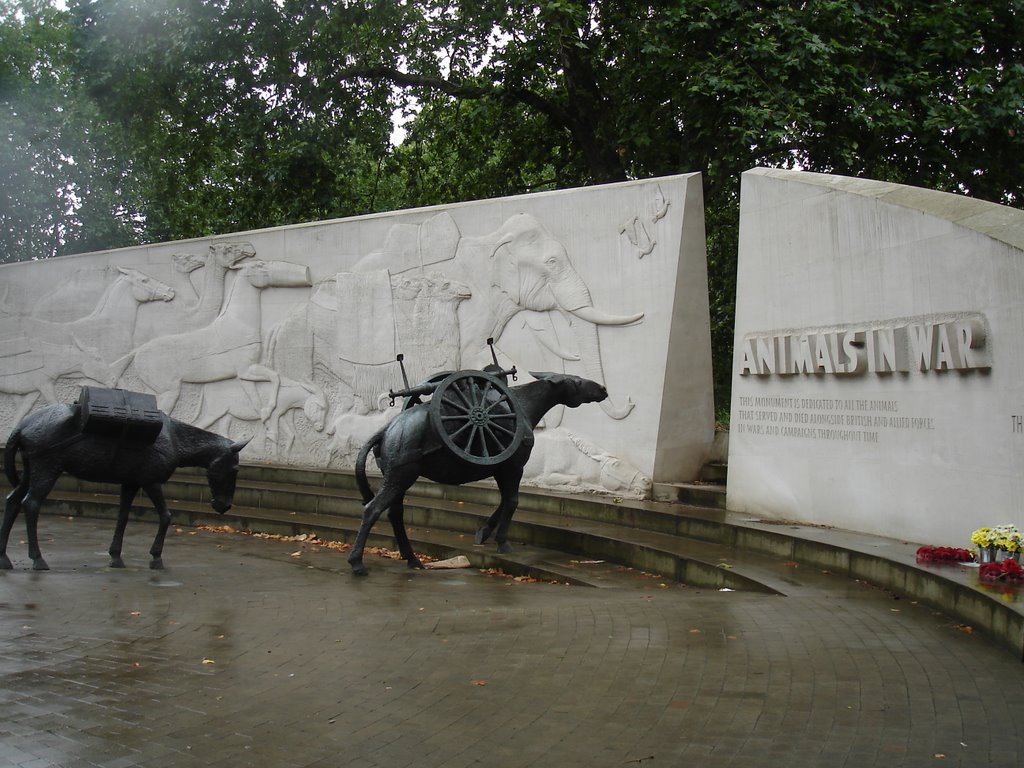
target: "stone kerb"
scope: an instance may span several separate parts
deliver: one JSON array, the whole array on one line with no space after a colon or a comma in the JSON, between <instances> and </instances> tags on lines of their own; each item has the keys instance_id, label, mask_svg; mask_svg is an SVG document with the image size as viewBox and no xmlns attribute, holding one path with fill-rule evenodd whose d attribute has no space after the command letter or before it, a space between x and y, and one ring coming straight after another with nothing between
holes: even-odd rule
<instances>
[{"instance_id":1,"label":"stone kerb","mask_svg":"<svg viewBox=\"0 0 1024 768\"><path fill-rule=\"evenodd\" d=\"M975 527L1020 521L1019 511L1024 473L1024 301L1024 212L955 195L873 181L757 168L743 176L727 506L732 510L839 527L924 543L966 546Z\"/></svg>"},{"instance_id":2,"label":"stone kerb","mask_svg":"<svg viewBox=\"0 0 1024 768\"><path fill-rule=\"evenodd\" d=\"M518 367L523 382L531 371L568 372L605 382L611 395L604 404L549 412L523 482L559 490L595 490L626 496L646 496L653 481L686 481L696 477L713 437L710 346L701 179L690 175L261 230L0 267L4 369L0 373L0 427L9 430L31 409L46 402L74 400L81 384L98 384L154 393L161 408L173 416L237 439L254 437L242 460L318 468L350 468L361 445L397 411L381 394L404 383L395 356L402 353L412 385L440 371L476 368L492 362L486 339L493 336L501 365Z\"/></svg>"}]
</instances>

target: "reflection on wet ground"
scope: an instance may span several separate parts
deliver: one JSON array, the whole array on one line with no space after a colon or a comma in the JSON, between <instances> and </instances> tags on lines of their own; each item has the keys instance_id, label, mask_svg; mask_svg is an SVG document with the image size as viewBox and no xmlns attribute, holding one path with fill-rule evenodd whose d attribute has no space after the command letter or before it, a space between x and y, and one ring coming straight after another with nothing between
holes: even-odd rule
<instances>
[{"instance_id":1,"label":"reflection on wet ground","mask_svg":"<svg viewBox=\"0 0 1024 768\"><path fill-rule=\"evenodd\" d=\"M369 578L351 577L343 554L309 545L182 529L168 537L164 572L147 569L153 526L134 521L128 529L125 571L106 568L111 523L49 517L41 525L50 572L32 572L16 532L10 549L16 570L0 573L0 765L23 766L427 766L819 766L1016 765L1024 718L1020 661L943 615L859 583L828 576L788 597L694 589L627 572L618 586L602 589L514 581L469 570L409 572L401 562L368 557Z\"/></svg>"}]
</instances>

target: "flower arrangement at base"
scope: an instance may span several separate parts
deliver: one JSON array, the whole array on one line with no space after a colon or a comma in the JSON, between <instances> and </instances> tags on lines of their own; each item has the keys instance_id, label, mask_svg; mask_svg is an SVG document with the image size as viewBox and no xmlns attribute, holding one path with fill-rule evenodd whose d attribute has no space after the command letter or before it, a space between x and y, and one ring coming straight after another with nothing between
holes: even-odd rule
<instances>
[{"instance_id":1,"label":"flower arrangement at base","mask_svg":"<svg viewBox=\"0 0 1024 768\"><path fill-rule=\"evenodd\" d=\"M988 527L982 527L972 532L971 537L971 542L979 547L994 547L997 536L994 528Z\"/></svg>"},{"instance_id":2,"label":"flower arrangement at base","mask_svg":"<svg viewBox=\"0 0 1024 768\"><path fill-rule=\"evenodd\" d=\"M920 546L916 552L916 558L919 563L949 563L972 562L975 560L973 552L964 548L960 548L937 546Z\"/></svg>"},{"instance_id":3,"label":"flower arrangement at base","mask_svg":"<svg viewBox=\"0 0 1024 768\"><path fill-rule=\"evenodd\" d=\"M980 560L984 563L995 559L995 551L1002 551L1014 554L1019 553L1024 547L1024 538L1014 525L1007 524L990 527L983 527L972 531L971 542L978 547Z\"/></svg>"},{"instance_id":4,"label":"flower arrangement at base","mask_svg":"<svg viewBox=\"0 0 1024 768\"><path fill-rule=\"evenodd\" d=\"M996 539L994 545L997 549L1007 551L1013 553L1021 551L1024 538L1014 525L1002 525L995 527L994 531L996 535Z\"/></svg>"},{"instance_id":5,"label":"flower arrangement at base","mask_svg":"<svg viewBox=\"0 0 1024 768\"><path fill-rule=\"evenodd\" d=\"M982 564L979 569L979 577L981 581L990 583L997 582L1020 584L1024 582L1024 568L1015 560L1007 559L1001 561Z\"/></svg>"}]
</instances>

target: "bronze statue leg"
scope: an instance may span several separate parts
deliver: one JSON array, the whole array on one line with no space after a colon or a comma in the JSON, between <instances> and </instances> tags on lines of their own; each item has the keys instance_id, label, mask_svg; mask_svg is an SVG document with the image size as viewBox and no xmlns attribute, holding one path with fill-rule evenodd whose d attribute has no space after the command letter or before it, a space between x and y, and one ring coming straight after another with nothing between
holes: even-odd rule
<instances>
[{"instance_id":1,"label":"bronze statue leg","mask_svg":"<svg viewBox=\"0 0 1024 768\"><path fill-rule=\"evenodd\" d=\"M495 476L501 494L500 513L496 530L495 537L498 553L510 553L512 549L507 540L508 531L514 513L518 506L520 484L523 473L523 466L506 466L504 471Z\"/></svg>"},{"instance_id":2,"label":"bronze statue leg","mask_svg":"<svg viewBox=\"0 0 1024 768\"><path fill-rule=\"evenodd\" d=\"M21 506L27 491L29 473L25 472L19 485L7 496L4 516L0 530L0 569L10 570L13 566L6 552L10 534L16 519L21 510Z\"/></svg>"},{"instance_id":3,"label":"bronze statue leg","mask_svg":"<svg viewBox=\"0 0 1024 768\"><path fill-rule=\"evenodd\" d=\"M355 575L364 576L368 572L362 561L365 545L371 529L383 512L396 503L400 504L406 491L419 475L419 467L415 464L406 464L394 473L388 474L386 470L381 487L371 501L365 505L361 525L351 552L347 559ZM404 535L404 523L402 529ZM407 550L411 553L411 547Z\"/></svg>"},{"instance_id":4,"label":"bronze statue leg","mask_svg":"<svg viewBox=\"0 0 1024 768\"><path fill-rule=\"evenodd\" d=\"M29 483L29 489L22 501L21 507L25 516L27 533L29 557L33 560L33 570L49 570L49 566L42 556L38 541L37 526L41 505L55 484L59 476L59 472L41 475L37 472L32 474Z\"/></svg>"},{"instance_id":5,"label":"bronze statue leg","mask_svg":"<svg viewBox=\"0 0 1024 768\"><path fill-rule=\"evenodd\" d=\"M378 493L364 508L361 525L351 552L347 559L355 576L366 576L368 572L362 561L365 545L370 531L381 515L388 507L394 495L383 487Z\"/></svg>"},{"instance_id":6,"label":"bronze statue leg","mask_svg":"<svg viewBox=\"0 0 1024 768\"><path fill-rule=\"evenodd\" d=\"M484 544L493 532L497 525L499 520L502 508L502 504L500 501L498 505L495 509L484 525L477 529L474 539L474 543L478 545Z\"/></svg>"},{"instance_id":7,"label":"bronze statue leg","mask_svg":"<svg viewBox=\"0 0 1024 768\"><path fill-rule=\"evenodd\" d=\"M172 515L166 504L161 485L156 483L144 486L144 491L155 507L159 517L159 529L150 550L151 558L150 569L163 569L162 552L166 534L172 519Z\"/></svg>"},{"instance_id":8,"label":"bronze statue leg","mask_svg":"<svg viewBox=\"0 0 1024 768\"><path fill-rule=\"evenodd\" d=\"M122 556L123 539L132 503L140 487L132 484L122 484L120 492L120 505L113 539L108 551L111 558L110 568L125 568Z\"/></svg>"},{"instance_id":9,"label":"bronze statue leg","mask_svg":"<svg viewBox=\"0 0 1024 768\"><path fill-rule=\"evenodd\" d=\"M423 569L425 567L414 552L408 537L404 522L404 492L390 507L389 516L401 557L406 560L409 568Z\"/></svg>"}]
</instances>

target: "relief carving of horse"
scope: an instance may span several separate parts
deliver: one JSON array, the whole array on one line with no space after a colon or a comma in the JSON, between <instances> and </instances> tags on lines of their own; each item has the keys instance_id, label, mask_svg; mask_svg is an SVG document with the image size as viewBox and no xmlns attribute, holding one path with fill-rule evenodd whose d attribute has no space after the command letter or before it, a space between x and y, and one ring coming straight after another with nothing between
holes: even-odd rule
<instances>
[{"instance_id":1,"label":"relief carving of horse","mask_svg":"<svg viewBox=\"0 0 1024 768\"><path fill-rule=\"evenodd\" d=\"M0 338L21 338L26 346L44 343L65 346L71 338L82 347L92 348L109 363L131 349L137 314L140 304L156 301L170 301L175 297L174 289L159 280L130 267L117 267L118 276L104 292L94 308L88 315L69 322L55 322L27 315L15 315L4 318L0 324Z\"/></svg>"},{"instance_id":2,"label":"relief carving of horse","mask_svg":"<svg viewBox=\"0 0 1024 768\"><path fill-rule=\"evenodd\" d=\"M252 260L235 267L237 275L230 288L221 311L211 324L200 329L158 337L147 342L115 363L115 371L121 375L133 361L136 374L157 397L160 409L170 414L177 402L183 383L207 383L238 377L249 392L248 383L240 376L252 365L260 361L262 347L260 291L270 287L310 286L309 267L288 262ZM257 394L252 390L250 398L256 400Z\"/></svg>"}]
</instances>

